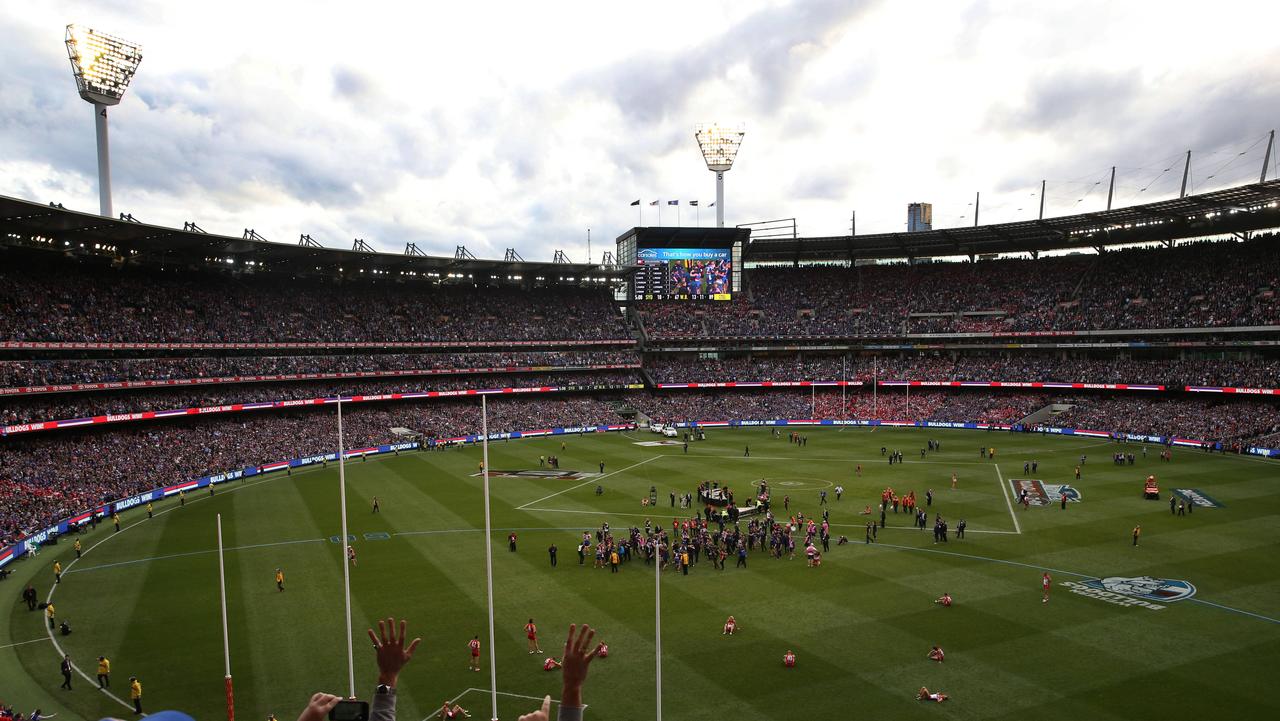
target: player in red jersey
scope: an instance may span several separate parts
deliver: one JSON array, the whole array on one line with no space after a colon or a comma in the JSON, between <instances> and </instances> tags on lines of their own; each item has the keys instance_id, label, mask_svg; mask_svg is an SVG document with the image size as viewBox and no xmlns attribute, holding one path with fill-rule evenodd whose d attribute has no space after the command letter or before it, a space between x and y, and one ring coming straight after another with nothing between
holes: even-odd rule
<instances>
[{"instance_id":1,"label":"player in red jersey","mask_svg":"<svg viewBox=\"0 0 1280 721\"><path fill-rule=\"evenodd\" d=\"M1047 571L1042 573L1042 603L1047 603L1048 599L1052 580L1050 575Z\"/></svg>"},{"instance_id":2,"label":"player in red jersey","mask_svg":"<svg viewBox=\"0 0 1280 721\"><path fill-rule=\"evenodd\" d=\"M347 551L347 555L349 561L353 567L358 565L356 558L356 552L353 546L348 546Z\"/></svg>"},{"instance_id":3,"label":"player in red jersey","mask_svg":"<svg viewBox=\"0 0 1280 721\"><path fill-rule=\"evenodd\" d=\"M952 604L952 598L948 593L944 593L941 597L935 600L935 603L939 604L945 607L950 607Z\"/></svg>"},{"instance_id":4,"label":"player in red jersey","mask_svg":"<svg viewBox=\"0 0 1280 721\"><path fill-rule=\"evenodd\" d=\"M542 653L537 640L537 628L532 617L524 627L528 642L529 654Z\"/></svg>"},{"instance_id":5,"label":"player in red jersey","mask_svg":"<svg viewBox=\"0 0 1280 721\"><path fill-rule=\"evenodd\" d=\"M481 645L477 634L472 640L467 643L470 651L470 669L479 673L480 669L480 647Z\"/></svg>"},{"instance_id":6,"label":"player in red jersey","mask_svg":"<svg viewBox=\"0 0 1280 721\"><path fill-rule=\"evenodd\" d=\"M736 620L731 614L725 622L722 635L733 635L736 631Z\"/></svg>"},{"instance_id":7,"label":"player in red jersey","mask_svg":"<svg viewBox=\"0 0 1280 721\"><path fill-rule=\"evenodd\" d=\"M796 663L796 655L789 649L784 655L783 660L784 666L788 668L795 667Z\"/></svg>"},{"instance_id":8,"label":"player in red jersey","mask_svg":"<svg viewBox=\"0 0 1280 721\"><path fill-rule=\"evenodd\" d=\"M561 667L563 664L553 657L548 656L544 661L543 667L545 671L551 671Z\"/></svg>"},{"instance_id":9,"label":"player in red jersey","mask_svg":"<svg viewBox=\"0 0 1280 721\"><path fill-rule=\"evenodd\" d=\"M597 657L602 658L608 657L609 653L609 649L607 644L601 641L598 647Z\"/></svg>"},{"instance_id":10,"label":"player in red jersey","mask_svg":"<svg viewBox=\"0 0 1280 721\"><path fill-rule=\"evenodd\" d=\"M450 702L446 701L442 705L442 707L438 713L438 718L443 719L469 718L472 715L457 703L450 706Z\"/></svg>"},{"instance_id":11,"label":"player in red jersey","mask_svg":"<svg viewBox=\"0 0 1280 721\"><path fill-rule=\"evenodd\" d=\"M931 660L936 661L940 663L944 661L946 655L939 645L934 645L929 653L927 657Z\"/></svg>"},{"instance_id":12,"label":"player in red jersey","mask_svg":"<svg viewBox=\"0 0 1280 721\"><path fill-rule=\"evenodd\" d=\"M941 692L936 693L932 693L925 687L921 687L917 695L917 700L925 700L934 701L940 703L949 699L949 695Z\"/></svg>"}]
</instances>

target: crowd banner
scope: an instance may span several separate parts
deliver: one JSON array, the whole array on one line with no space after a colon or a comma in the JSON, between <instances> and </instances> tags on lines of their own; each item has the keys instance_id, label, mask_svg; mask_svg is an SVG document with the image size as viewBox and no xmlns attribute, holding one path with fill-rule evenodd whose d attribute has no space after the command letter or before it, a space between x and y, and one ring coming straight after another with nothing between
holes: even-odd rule
<instances>
[{"instance_id":1,"label":"crowd banner","mask_svg":"<svg viewBox=\"0 0 1280 721\"><path fill-rule=\"evenodd\" d=\"M483 348L582 346L634 346L639 342L633 338L592 340L506 340L436 341L291 342L187 342L175 343L153 342L72 342L34 341L0 341L0 349L9 350L285 350L363 348L390 349L413 349L417 348L465 350Z\"/></svg>"},{"instance_id":2,"label":"crowd banner","mask_svg":"<svg viewBox=\"0 0 1280 721\"><path fill-rule=\"evenodd\" d=\"M53 537L68 533L96 518L108 518L114 513L124 511L183 492L190 492L227 482L288 469L299 468L337 461L338 452L329 452L286 461L268 463L201 477L162 487L100 505L65 519L24 537L9 547L0 549L0 568L19 558ZM550 428L506 433L490 433L490 440L538 436L578 434L633 430L637 427L632 423ZM422 448L422 443L411 441L346 450L343 457L347 459L381 455ZM479 443L480 434L446 439L432 439L425 442L427 447L448 444Z\"/></svg>"},{"instance_id":3,"label":"crowd banner","mask_svg":"<svg viewBox=\"0 0 1280 721\"><path fill-rule=\"evenodd\" d=\"M1253 395L1280 395L1280 389L1270 388L1251 388L1229 387L1195 386L1185 386L1185 391L1190 392Z\"/></svg>"},{"instance_id":4,"label":"crowd banner","mask_svg":"<svg viewBox=\"0 0 1280 721\"><path fill-rule=\"evenodd\" d=\"M1150 391L1162 392L1169 389L1163 384L1129 384L1039 381L965 381L913 380L903 379L874 381L880 387L928 387L951 388L971 387L986 388L1051 389ZM870 383L859 380L806 380L802 381L716 382L655 383L657 389L804 387L861 387Z\"/></svg>"},{"instance_id":5,"label":"crowd banner","mask_svg":"<svg viewBox=\"0 0 1280 721\"><path fill-rule=\"evenodd\" d=\"M291 408L337 403L338 396L330 397L230 404L189 408L102 415L84 418L44 421L0 426L0 436L104 424L170 418L179 416L202 415L269 409ZM587 384L583 385L451 390L374 394L342 395L343 403L446 398L488 395L567 392L590 390L627 390L643 388L641 384L608 383L599 385Z\"/></svg>"},{"instance_id":6,"label":"crowd banner","mask_svg":"<svg viewBox=\"0 0 1280 721\"><path fill-rule=\"evenodd\" d=\"M7 396L103 390L120 390L183 387L238 383L329 380L490 374L640 369L640 363L621 364L580 364L582 365L458 368L414 369L375 371L257 375L213 376L196 378L120 381L41 385L0 388L0 396Z\"/></svg>"}]
</instances>

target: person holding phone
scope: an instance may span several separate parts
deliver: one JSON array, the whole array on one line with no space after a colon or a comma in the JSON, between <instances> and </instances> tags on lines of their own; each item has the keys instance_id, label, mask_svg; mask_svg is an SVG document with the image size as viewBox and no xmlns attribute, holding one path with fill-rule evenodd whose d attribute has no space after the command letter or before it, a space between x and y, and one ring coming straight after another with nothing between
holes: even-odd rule
<instances>
[{"instance_id":1,"label":"person holding phone","mask_svg":"<svg viewBox=\"0 0 1280 721\"><path fill-rule=\"evenodd\" d=\"M377 686L371 703L320 692L313 695L307 706L298 717L298 721L323 721L327 718L331 721L396 721L396 688L399 673L412 658L422 638L416 638L407 643L407 620L400 619L397 634L396 619L390 618L378 621L378 631L367 630L373 646L379 671Z\"/></svg>"}]
</instances>

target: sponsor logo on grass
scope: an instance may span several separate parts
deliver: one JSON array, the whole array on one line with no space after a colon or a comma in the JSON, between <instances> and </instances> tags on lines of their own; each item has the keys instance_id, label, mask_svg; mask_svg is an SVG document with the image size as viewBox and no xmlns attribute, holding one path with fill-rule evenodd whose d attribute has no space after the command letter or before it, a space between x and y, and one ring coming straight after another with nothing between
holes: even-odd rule
<instances>
[{"instance_id":1,"label":"sponsor logo on grass","mask_svg":"<svg viewBox=\"0 0 1280 721\"><path fill-rule=\"evenodd\" d=\"M1068 502L1080 502L1083 498L1079 490L1069 484L1048 484L1036 479L1009 479L1016 498L1020 499L1023 492L1027 493L1029 506L1046 506L1059 504L1065 495Z\"/></svg>"},{"instance_id":2,"label":"sponsor logo on grass","mask_svg":"<svg viewBox=\"0 0 1280 721\"><path fill-rule=\"evenodd\" d=\"M601 474L590 472L584 472L569 470L490 470L489 477L511 477L571 480L577 480L594 477ZM482 476L481 472L470 474L474 477Z\"/></svg>"},{"instance_id":3,"label":"sponsor logo on grass","mask_svg":"<svg viewBox=\"0 0 1280 721\"><path fill-rule=\"evenodd\" d=\"M1187 502L1203 508L1221 508L1222 504L1215 499L1209 496L1198 489L1175 488L1173 492Z\"/></svg>"},{"instance_id":4,"label":"sponsor logo on grass","mask_svg":"<svg viewBox=\"0 0 1280 721\"><path fill-rule=\"evenodd\" d=\"M660 441L639 441L632 444L645 447L676 446L683 446L683 441L665 440Z\"/></svg>"},{"instance_id":5,"label":"sponsor logo on grass","mask_svg":"<svg viewBox=\"0 0 1280 721\"><path fill-rule=\"evenodd\" d=\"M1139 577L1110 577L1099 579L1091 579L1081 582L1068 581L1063 584L1070 592L1126 607L1141 607L1153 610L1163 609L1165 604L1187 599L1195 595L1197 589L1189 581L1141 576Z\"/></svg>"}]
</instances>

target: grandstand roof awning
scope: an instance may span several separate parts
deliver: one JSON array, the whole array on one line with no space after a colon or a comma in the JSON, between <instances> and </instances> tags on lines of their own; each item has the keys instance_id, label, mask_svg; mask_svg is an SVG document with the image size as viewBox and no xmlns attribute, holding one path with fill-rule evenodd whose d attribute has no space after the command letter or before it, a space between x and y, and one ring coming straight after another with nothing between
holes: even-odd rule
<instances>
[{"instance_id":1,"label":"grandstand roof awning","mask_svg":"<svg viewBox=\"0 0 1280 721\"><path fill-rule=\"evenodd\" d=\"M1088 248L1236 233L1280 227L1280 179L1185 197L1091 213L972 227L958 227L911 233L892 233L846 236L753 239L744 252L745 262L790 262L950 256Z\"/></svg>"},{"instance_id":2,"label":"grandstand roof awning","mask_svg":"<svg viewBox=\"0 0 1280 721\"><path fill-rule=\"evenodd\" d=\"M354 273L376 271L390 275L403 272L430 273L487 273L495 275L544 276L550 279L566 276L619 277L626 271L619 267L580 263L522 262L350 250L219 235L108 218L49 205L0 196L0 233L46 237L65 247L98 244L114 246L120 255L134 257L143 262L161 260L174 263L207 264L234 261L228 265L248 265L250 260L258 267L300 273L331 272Z\"/></svg>"}]
</instances>

